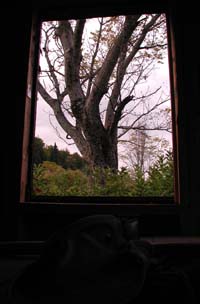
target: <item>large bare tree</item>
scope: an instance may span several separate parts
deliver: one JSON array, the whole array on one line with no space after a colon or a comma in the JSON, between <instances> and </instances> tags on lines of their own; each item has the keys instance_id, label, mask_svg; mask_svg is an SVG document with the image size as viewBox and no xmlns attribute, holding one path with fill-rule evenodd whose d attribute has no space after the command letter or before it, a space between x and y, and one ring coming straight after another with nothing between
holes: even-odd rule
<instances>
[{"instance_id":1,"label":"large bare tree","mask_svg":"<svg viewBox=\"0 0 200 304\"><path fill-rule=\"evenodd\" d=\"M152 89L147 86L141 93L137 88L147 82L156 61L161 61L167 47L165 23L165 16L158 14L151 15L136 15L109 17L92 19L68 20L45 22L42 27L40 70L38 77L37 89L40 95L51 108L59 125L66 133L66 138L74 142L83 157L91 167L111 168L117 171L118 165L118 141L127 135L133 129L167 129L168 127L152 119L152 115L167 101L168 97L163 98L159 87ZM146 121L144 127L144 116Z\"/></svg>"}]
</instances>

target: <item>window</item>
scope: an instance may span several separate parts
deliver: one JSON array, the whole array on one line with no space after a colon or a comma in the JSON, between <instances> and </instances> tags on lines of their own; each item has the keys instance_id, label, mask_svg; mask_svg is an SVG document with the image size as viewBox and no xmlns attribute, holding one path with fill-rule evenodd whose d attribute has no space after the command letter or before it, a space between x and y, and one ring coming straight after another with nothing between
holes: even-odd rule
<instances>
[{"instance_id":1,"label":"window","mask_svg":"<svg viewBox=\"0 0 200 304\"><path fill-rule=\"evenodd\" d=\"M121 202L122 198L127 203L175 202L174 186L177 177L173 159L175 143L172 139L174 109L168 60L169 54L167 14L162 12L157 14L113 14L93 16L77 16L71 14L64 18L60 15L51 16L34 19L32 44L30 50L30 59L27 92L24 145L24 161L22 169L22 182L21 201L66 202L81 202L83 197L93 202Z\"/></svg>"}]
</instances>

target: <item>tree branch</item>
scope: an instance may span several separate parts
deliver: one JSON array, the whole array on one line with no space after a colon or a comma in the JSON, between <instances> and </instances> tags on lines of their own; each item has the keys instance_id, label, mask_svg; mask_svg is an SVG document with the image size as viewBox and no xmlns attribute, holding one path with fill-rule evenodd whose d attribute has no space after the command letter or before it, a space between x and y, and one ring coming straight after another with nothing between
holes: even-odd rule
<instances>
[{"instance_id":1,"label":"tree branch","mask_svg":"<svg viewBox=\"0 0 200 304\"><path fill-rule=\"evenodd\" d=\"M110 97L109 100L106 113L105 122L105 128L108 129L110 128L113 122L115 110L117 104L118 98L121 98L120 93L122 84L126 69L125 68L124 62L126 57L127 49L127 45L125 45L121 52L119 59L119 62L117 68L116 80L114 84L112 92Z\"/></svg>"},{"instance_id":2,"label":"tree branch","mask_svg":"<svg viewBox=\"0 0 200 304\"><path fill-rule=\"evenodd\" d=\"M132 50L126 60L126 62L125 64L127 68L128 66L132 60L135 56L139 49L147 34L150 30L153 25L154 25L156 21L160 16L160 14L158 14L153 17L152 18L146 25L143 29L141 34L139 38L132 49Z\"/></svg>"},{"instance_id":3,"label":"tree branch","mask_svg":"<svg viewBox=\"0 0 200 304\"><path fill-rule=\"evenodd\" d=\"M146 116L152 112L158 107L166 102L168 100L163 100L165 101L161 101L160 103L157 103L148 110L137 117L132 123L123 133L118 136L118 138L121 138L123 136L133 128L137 121L138 122L142 117Z\"/></svg>"},{"instance_id":4,"label":"tree branch","mask_svg":"<svg viewBox=\"0 0 200 304\"><path fill-rule=\"evenodd\" d=\"M102 32L103 24L103 18L101 18L100 26L98 34L97 40L91 62L90 67L88 78L89 82L88 80L88 85L87 89L86 98L89 96L91 89L92 85L92 81L95 74L94 71L94 65L95 61L99 48Z\"/></svg>"},{"instance_id":5,"label":"tree branch","mask_svg":"<svg viewBox=\"0 0 200 304\"><path fill-rule=\"evenodd\" d=\"M130 131L131 130L137 130L152 131L165 131L171 133L172 133L172 132L171 128L167 128L160 126L162 127L157 126L159 127L155 127L149 128L151 127L138 126L134 127L126 126L120 126L117 128L124 130Z\"/></svg>"},{"instance_id":6,"label":"tree branch","mask_svg":"<svg viewBox=\"0 0 200 304\"><path fill-rule=\"evenodd\" d=\"M60 103L58 103L56 99L52 99L46 91L39 81L38 82L38 91L42 97L49 105L52 109L54 113L55 117L62 129L66 132L67 136L70 136L74 141L77 147L82 154L83 155L87 155L86 151L88 150L88 143L83 136L78 127L72 125L68 120L64 114L61 107Z\"/></svg>"},{"instance_id":7,"label":"tree branch","mask_svg":"<svg viewBox=\"0 0 200 304\"><path fill-rule=\"evenodd\" d=\"M81 47L82 43L82 37L85 24L86 20L87 19L79 19L81 20L77 20L74 32L73 42L74 54L74 58L73 58L76 70L75 71L76 76L74 77L79 78L79 74L80 64L82 57Z\"/></svg>"},{"instance_id":8,"label":"tree branch","mask_svg":"<svg viewBox=\"0 0 200 304\"><path fill-rule=\"evenodd\" d=\"M57 99L52 98L45 89L42 85L38 79L37 84L37 89L41 96L48 104L52 109L54 104L57 100Z\"/></svg>"},{"instance_id":9,"label":"tree branch","mask_svg":"<svg viewBox=\"0 0 200 304\"><path fill-rule=\"evenodd\" d=\"M45 45L43 49L47 63L49 68L49 72L51 77L49 78L52 78L54 87L55 87L57 98L60 96L60 91L59 84L58 80L56 76L54 67L51 63L49 56L49 52L48 47L47 45L48 41L47 33L44 34L46 34L46 38Z\"/></svg>"},{"instance_id":10,"label":"tree branch","mask_svg":"<svg viewBox=\"0 0 200 304\"><path fill-rule=\"evenodd\" d=\"M95 102L98 106L102 97L107 91L108 82L115 66L120 55L122 49L128 42L132 34L132 33L137 26L140 15L135 15L133 16L127 16L122 30L119 35L115 38L113 45L108 52L106 57L103 63L100 71L96 78L94 83L93 88L89 97L87 100L87 109L90 109L90 105Z\"/></svg>"},{"instance_id":11,"label":"tree branch","mask_svg":"<svg viewBox=\"0 0 200 304\"><path fill-rule=\"evenodd\" d=\"M115 132L118 126L118 123L121 118L122 112L126 105L132 100L134 96L130 95L129 95L120 102L116 110L114 118L112 125L110 129L110 133L111 133Z\"/></svg>"},{"instance_id":12,"label":"tree branch","mask_svg":"<svg viewBox=\"0 0 200 304\"><path fill-rule=\"evenodd\" d=\"M82 37L85 21L85 19L77 20L74 34L69 21L60 21L59 26L56 33L60 39L64 50L65 68L65 78L66 86L70 99L72 111L74 116L77 120L81 121L82 119L84 103L85 103L85 97L81 86L79 74L81 55L81 45Z\"/></svg>"}]
</instances>

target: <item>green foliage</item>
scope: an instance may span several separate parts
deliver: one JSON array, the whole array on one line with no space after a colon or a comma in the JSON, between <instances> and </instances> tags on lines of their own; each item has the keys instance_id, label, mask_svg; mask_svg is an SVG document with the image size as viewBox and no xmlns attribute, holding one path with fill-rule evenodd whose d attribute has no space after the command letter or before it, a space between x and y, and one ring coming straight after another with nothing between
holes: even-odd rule
<instances>
[{"instance_id":1,"label":"green foliage","mask_svg":"<svg viewBox=\"0 0 200 304\"><path fill-rule=\"evenodd\" d=\"M42 163L44 164L35 165L33 172L33 195L56 196L120 196L124 196L131 195L131 190L133 186L133 182L130 177L127 171L123 170L119 171L117 174L113 172L109 169L96 169L91 172L88 176L76 168L76 170L68 169L66 170L54 163L47 161Z\"/></svg>"},{"instance_id":2,"label":"green foliage","mask_svg":"<svg viewBox=\"0 0 200 304\"><path fill-rule=\"evenodd\" d=\"M65 169L71 169L75 170L78 169L82 171L84 171L87 165L87 164L81 156L77 153L70 154L69 151L65 150L59 150L55 142L54 146L50 145L49 146L44 143L42 139L41 139L37 137L34 138L33 149L33 164L36 165L40 164L44 161L48 161L53 162L57 164Z\"/></svg>"},{"instance_id":3,"label":"green foliage","mask_svg":"<svg viewBox=\"0 0 200 304\"><path fill-rule=\"evenodd\" d=\"M69 168L73 170L78 169L82 171L85 171L87 166L87 164L85 160L77 153L72 153L74 154L69 154L68 159L67 165L66 169Z\"/></svg>"},{"instance_id":4,"label":"green foliage","mask_svg":"<svg viewBox=\"0 0 200 304\"><path fill-rule=\"evenodd\" d=\"M55 196L74 195L84 195L86 186L87 180L86 176L79 170L65 170L60 166L52 162L46 161L41 164L34 166L33 175L33 195Z\"/></svg>"},{"instance_id":5,"label":"green foliage","mask_svg":"<svg viewBox=\"0 0 200 304\"><path fill-rule=\"evenodd\" d=\"M92 196L131 196L132 192L133 185L133 181L128 173L125 169L122 169L117 172L113 172L113 170L108 168L107 169L97 168L96 168L88 175L89 185L89 189L88 194Z\"/></svg>"},{"instance_id":6,"label":"green foliage","mask_svg":"<svg viewBox=\"0 0 200 304\"><path fill-rule=\"evenodd\" d=\"M135 167L134 174L134 181L133 196L143 196L147 195L146 183L143 171L142 171L141 167L136 165Z\"/></svg>"},{"instance_id":7,"label":"green foliage","mask_svg":"<svg viewBox=\"0 0 200 304\"><path fill-rule=\"evenodd\" d=\"M65 169L54 162L44 161L42 164L34 165L33 172L33 195L48 196L141 196L173 196L173 161L172 152L168 152L164 155L160 155L153 165L150 168L146 177L139 166L135 166L134 171L134 176L130 175L126 168L123 168L116 172L108 168L106 169L98 168L91 170L88 169L85 173L78 169Z\"/></svg>"},{"instance_id":8,"label":"green foliage","mask_svg":"<svg viewBox=\"0 0 200 304\"><path fill-rule=\"evenodd\" d=\"M44 167L40 164L34 164L33 169L33 176L32 180L33 184L32 183L33 189L33 195L45 195L46 191L48 191L47 188L47 182L44 175L45 171Z\"/></svg>"},{"instance_id":9,"label":"green foliage","mask_svg":"<svg viewBox=\"0 0 200 304\"><path fill-rule=\"evenodd\" d=\"M152 196L173 196L174 190L173 181L174 177L173 166L173 156L171 151L167 151L166 155L160 155L157 160L150 168L148 173L148 177L147 184L148 194Z\"/></svg>"}]
</instances>

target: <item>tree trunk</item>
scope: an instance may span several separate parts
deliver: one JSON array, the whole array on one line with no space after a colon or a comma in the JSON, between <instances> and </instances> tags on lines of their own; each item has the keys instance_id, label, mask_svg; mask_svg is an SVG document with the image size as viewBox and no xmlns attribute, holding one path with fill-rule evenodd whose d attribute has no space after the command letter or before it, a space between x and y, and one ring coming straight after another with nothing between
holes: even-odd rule
<instances>
[{"instance_id":1,"label":"tree trunk","mask_svg":"<svg viewBox=\"0 0 200 304\"><path fill-rule=\"evenodd\" d=\"M84 135L88 144L89 153L90 157L89 162L92 168L97 167L106 168L110 168L116 171L118 168L117 144L117 131L111 135L109 131L105 129L99 116L98 112L94 112L90 110L86 114L83 123L83 127Z\"/></svg>"}]
</instances>

